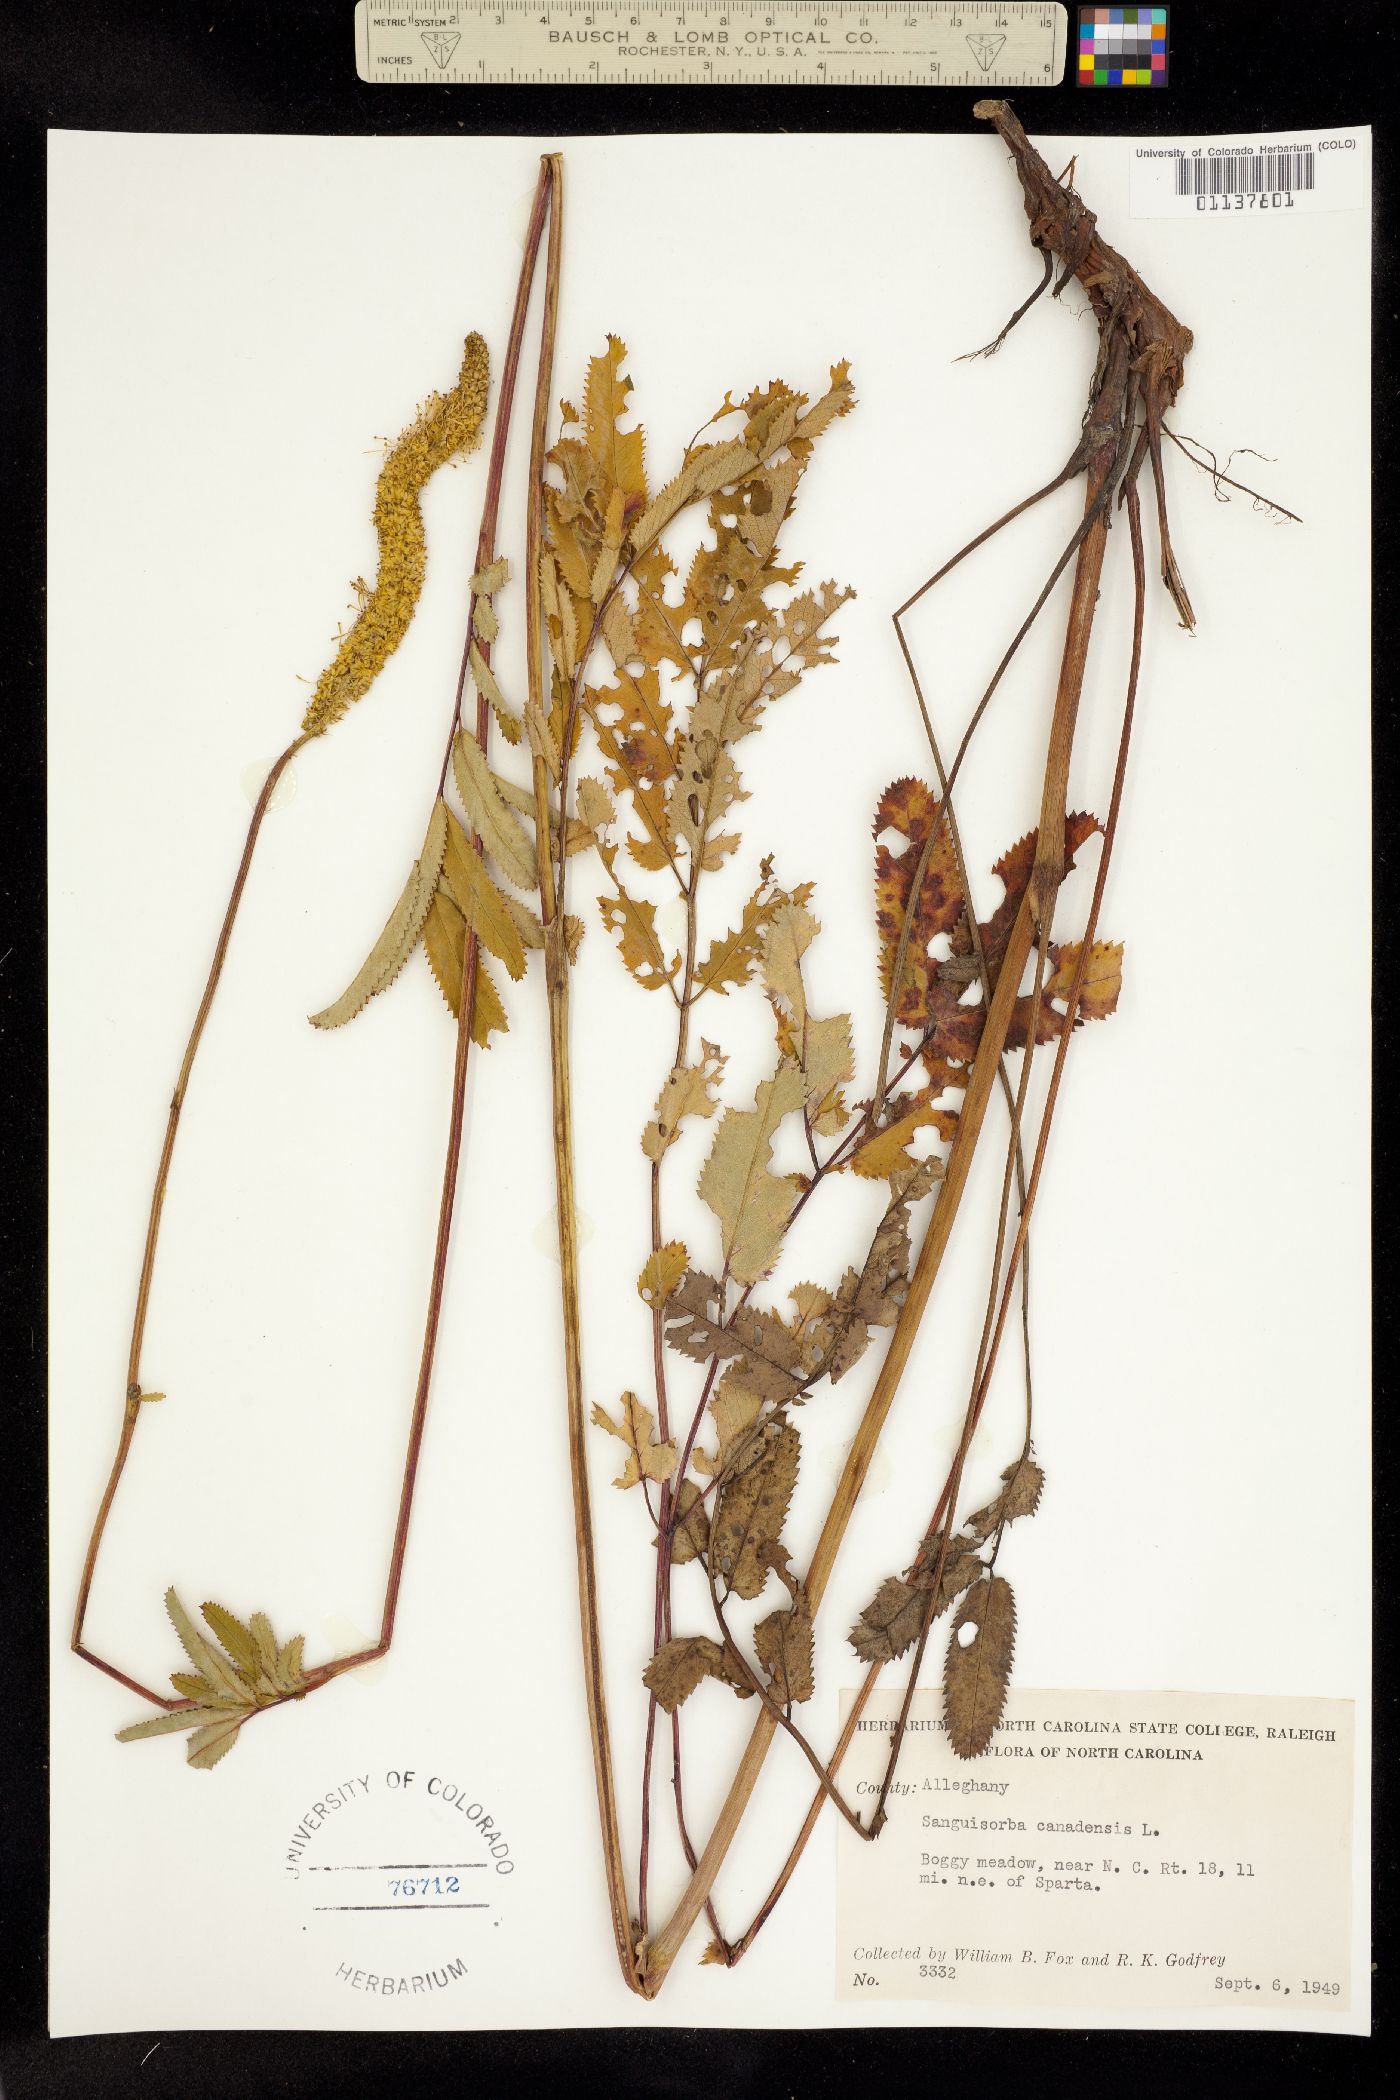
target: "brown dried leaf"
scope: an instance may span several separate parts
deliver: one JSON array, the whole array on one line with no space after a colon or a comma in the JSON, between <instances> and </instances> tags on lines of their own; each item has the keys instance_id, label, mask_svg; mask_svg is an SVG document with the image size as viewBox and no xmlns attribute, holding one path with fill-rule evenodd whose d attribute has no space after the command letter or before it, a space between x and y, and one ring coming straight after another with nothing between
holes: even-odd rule
<instances>
[{"instance_id":1,"label":"brown dried leaf","mask_svg":"<svg viewBox=\"0 0 1400 2100\"><path fill-rule=\"evenodd\" d=\"M813 1665L813 1630L811 1618L803 1604L771 1613L755 1626L753 1636L755 1653L768 1676L772 1693L783 1706L801 1703L811 1698L814 1688Z\"/></svg>"},{"instance_id":2,"label":"brown dried leaf","mask_svg":"<svg viewBox=\"0 0 1400 2100\"><path fill-rule=\"evenodd\" d=\"M683 1241L670 1241L648 1258L637 1280L637 1289L644 1303L654 1308L664 1304L672 1297L686 1271L689 1253Z\"/></svg>"},{"instance_id":3,"label":"brown dried leaf","mask_svg":"<svg viewBox=\"0 0 1400 2100\"><path fill-rule=\"evenodd\" d=\"M906 1296L912 1255L909 1232L911 1206L927 1195L942 1172L940 1161L921 1162L892 1186L892 1198L877 1227L861 1271L848 1269L832 1301L808 1322L803 1341L803 1361L810 1377L823 1370L835 1384L854 1365L868 1345L870 1327L893 1325Z\"/></svg>"},{"instance_id":4,"label":"brown dried leaf","mask_svg":"<svg viewBox=\"0 0 1400 2100\"><path fill-rule=\"evenodd\" d=\"M1000 1494L967 1519L967 1529L979 1540L984 1540L1005 1523L1034 1514L1039 1504L1044 1484L1044 1471L1033 1459L1026 1458L1015 1461L1000 1475L1005 1484Z\"/></svg>"},{"instance_id":5,"label":"brown dried leaf","mask_svg":"<svg viewBox=\"0 0 1400 2100\"><path fill-rule=\"evenodd\" d=\"M912 1581L893 1577L884 1581L850 1633L850 1641L859 1657L868 1663L897 1660L918 1638L927 1608L937 1544L935 1539L925 1564ZM939 1599L934 1618L946 1610L953 1600L981 1576L985 1565L974 1553L961 1551L954 1541L939 1587Z\"/></svg>"},{"instance_id":6,"label":"brown dried leaf","mask_svg":"<svg viewBox=\"0 0 1400 2100\"><path fill-rule=\"evenodd\" d=\"M873 828L877 840L888 829L908 841L897 853L885 844L876 844L876 908L881 995L888 1003L896 959L919 863L939 815L939 800L923 782L906 776L886 789L877 806ZM937 935L952 935L962 916L965 904L948 826L939 822L909 930L896 1011L897 1020L921 1029L927 1025L931 990L937 966L928 951Z\"/></svg>"},{"instance_id":7,"label":"brown dried leaf","mask_svg":"<svg viewBox=\"0 0 1400 2100\"><path fill-rule=\"evenodd\" d=\"M702 1039L700 1060L697 1064L673 1068L657 1099L654 1118L645 1126L641 1141L644 1155L658 1162L679 1136L682 1119L690 1114L708 1119L719 1105L710 1092L720 1081L727 1060L714 1044Z\"/></svg>"},{"instance_id":8,"label":"brown dried leaf","mask_svg":"<svg viewBox=\"0 0 1400 2100\"><path fill-rule=\"evenodd\" d=\"M762 937L762 971L764 984L778 1020L780 1049L798 1061L806 1082L806 1110L814 1128L827 1135L844 1121L838 1090L854 1076L854 1059L849 1015L817 1020L810 1014L800 960L820 929L817 919L799 902L788 898L771 917Z\"/></svg>"},{"instance_id":9,"label":"brown dried leaf","mask_svg":"<svg viewBox=\"0 0 1400 2100\"><path fill-rule=\"evenodd\" d=\"M705 1678L711 1677L730 1685L740 1697L751 1696L751 1688L735 1667L726 1650L717 1642L703 1635L673 1638L655 1653L643 1672L643 1682L665 1711L672 1714Z\"/></svg>"},{"instance_id":10,"label":"brown dried leaf","mask_svg":"<svg viewBox=\"0 0 1400 2100\"><path fill-rule=\"evenodd\" d=\"M710 1534L709 1516L699 1490L692 1480L684 1479L677 1492L672 1523L672 1565L684 1565L707 1554Z\"/></svg>"},{"instance_id":11,"label":"brown dried leaf","mask_svg":"<svg viewBox=\"0 0 1400 2100\"><path fill-rule=\"evenodd\" d=\"M727 1322L721 1318L722 1295L717 1281L701 1272L692 1272L672 1299L667 1336L671 1346L694 1361L741 1359L746 1383L764 1398L791 1399L801 1381L800 1354L794 1337L774 1312L739 1304Z\"/></svg>"},{"instance_id":12,"label":"brown dried leaf","mask_svg":"<svg viewBox=\"0 0 1400 2100\"><path fill-rule=\"evenodd\" d=\"M894 1576L883 1582L851 1631L849 1640L859 1658L868 1664L890 1662L902 1655L916 1641L922 1626L927 1592Z\"/></svg>"},{"instance_id":13,"label":"brown dried leaf","mask_svg":"<svg viewBox=\"0 0 1400 2100\"><path fill-rule=\"evenodd\" d=\"M990 974L994 983L1012 926L1018 913L1032 871L1039 832L1032 830L1014 843L993 865L993 872L1003 880L1005 892L1002 902L981 928L982 942ZM1068 813L1065 822L1065 875L1073 869L1077 852L1102 826L1090 813Z\"/></svg>"},{"instance_id":14,"label":"brown dried leaf","mask_svg":"<svg viewBox=\"0 0 1400 2100\"><path fill-rule=\"evenodd\" d=\"M698 1185L698 1193L719 1219L727 1273L741 1284L757 1283L776 1260L800 1186L795 1177L773 1175L769 1170L774 1135L783 1117L802 1106L803 1077L795 1064L781 1059L773 1077L757 1086L754 1110L725 1110Z\"/></svg>"},{"instance_id":15,"label":"brown dried leaf","mask_svg":"<svg viewBox=\"0 0 1400 2100\"><path fill-rule=\"evenodd\" d=\"M711 1529L709 1563L714 1579L724 1583L728 1591L748 1601L758 1596L766 1583L773 1554L779 1550L780 1537L796 1482L800 1447L798 1431L790 1424L769 1424L763 1431L757 1456L721 1483Z\"/></svg>"},{"instance_id":16,"label":"brown dried leaf","mask_svg":"<svg viewBox=\"0 0 1400 2100\"><path fill-rule=\"evenodd\" d=\"M639 645L635 622L620 594L613 594L602 616L602 632L615 664L621 670L644 655Z\"/></svg>"},{"instance_id":17,"label":"brown dried leaf","mask_svg":"<svg viewBox=\"0 0 1400 2100\"><path fill-rule=\"evenodd\" d=\"M857 1175L875 1180L899 1175L917 1163L909 1148L920 1130L932 1126L942 1138L951 1139L957 1127L957 1112L935 1106L935 1091L926 1087L913 1094L887 1096L880 1127L863 1139L851 1156L849 1165Z\"/></svg>"},{"instance_id":18,"label":"brown dried leaf","mask_svg":"<svg viewBox=\"0 0 1400 2100\"><path fill-rule=\"evenodd\" d=\"M1096 940L1091 947L1077 1010L1077 1019L1094 1020L1110 1017L1116 1009L1122 986L1123 943ZM1068 1001L1082 944L1068 943L1054 950L1055 968L1044 989L1044 997Z\"/></svg>"},{"instance_id":19,"label":"brown dried leaf","mask_svg":"<svg viewBox=\"0 0 1400 2100\"><path fill-rule=\"evenodd\" d=\"M676 1469L677 1450L674 1441L658 1442L655 1435L655 1420L650 1410L630 1390L621 1396L622 1422L615 1421L600 1405L594 1404L591 1421L621 1440L629 1449L624 1470L612 1483L620 1489L635 1486L644 1478L667 1483Z\"/></svg>"},{"instance_id":20,"label":"brown dried leaf","mask_svg":"<svg viewBox=\"0 0 1400 2100\"><path fill-rule=\"evenodd\" d=\"M1015 1602L1010 1583L995 1574L973 1584L952 1624L944 1678L945 1717L950 1745L957 1756L970 1759L985 1750L1004 1710L1015 1639ZM959 1638L962 1628L975 1627L975 1636L967 1646Z\"/></svg>"},{"instance_id":21,"label":"brown dried leaf","mask_svg":"<svg viewBox=\"0 0 1400 2100\"><path fill-rule=\"evenodd\" d=\"M712 837L713 828L735 803L746 798L735 761L725 748L706 735L681 737L675 764L675 774L667 804L667 822L670 835L684 844L693 862L708 871L718 866L741 842L735 832Z\"/></svg>"}]
</instances>

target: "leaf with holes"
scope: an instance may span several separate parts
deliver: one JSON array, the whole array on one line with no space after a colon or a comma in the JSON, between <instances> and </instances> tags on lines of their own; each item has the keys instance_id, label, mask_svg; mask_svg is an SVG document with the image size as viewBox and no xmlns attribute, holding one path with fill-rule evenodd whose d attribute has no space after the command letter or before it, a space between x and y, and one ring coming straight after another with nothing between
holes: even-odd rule
<instances>
[{"instance_id":1,"label":"leaf with holes","mask_svg":"<svg viewBox=\"0 0 1400 2100\"><path fill-rule=\"evenodd\" d=\"M1016 1616L1013 1589L1003 1577L991 1575L971 1586L954 1620L950 1636L944 1679L945 1718L950 1746L959 1758L973 1758L985 1750L1003 1714L1014 1650ZM966 1628L974 1629L972 1637L965 1645L960 1637Z\"/></svg>"}]
</instances>

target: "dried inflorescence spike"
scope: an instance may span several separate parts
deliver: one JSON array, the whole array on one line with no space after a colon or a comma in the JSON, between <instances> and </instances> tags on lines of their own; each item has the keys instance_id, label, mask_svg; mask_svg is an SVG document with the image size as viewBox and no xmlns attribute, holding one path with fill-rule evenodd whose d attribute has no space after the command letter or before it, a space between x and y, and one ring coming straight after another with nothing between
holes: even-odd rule
<instances>
[{"instance_id":1,"label":"dried inflorescence spike","mask_svg":"<svg viewBox=\"0 0 1400 2100\"><path fill-rule=\"evenodd\" d=\"M301 725L306 735L322 735L366 691L404 637L421 593L426 564L426 540L421 508L421 491L438 467L473 450L479 441L488 399L489 357L484 339L475 332L467 337L457 385L447 394L432 393L389 452L379 474L373 518L380 553L375 587L364 596L360 611L317 684Z\"/></svg>"}]
</instances>

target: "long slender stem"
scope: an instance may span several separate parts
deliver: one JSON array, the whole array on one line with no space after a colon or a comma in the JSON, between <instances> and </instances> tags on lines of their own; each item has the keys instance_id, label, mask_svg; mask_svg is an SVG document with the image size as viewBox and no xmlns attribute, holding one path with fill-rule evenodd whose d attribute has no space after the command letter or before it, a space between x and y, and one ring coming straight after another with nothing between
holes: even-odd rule
<instances>
[{"instance_id":1,"label":"long slender stem","mask_svg":"<svg viewBox=\"0 0 1400 2100\"><path fill-rule=\"evenodd\" d=\"M167 1698L117 1669L83 1644L82 1635L98 1557L113 1503L130 1452L141 1407L140 1358L148 1313L163 1210L180 1119L195 1062L221 976L262 825L281 775L310 738L304 733L292 741L273 763L255 805L199 1007L188 1039L171 1100L150 1206L129 1350L123 1413L116 1453L89 1540L81 1576L70 1642L75 1654L159 1706L168 1708L182 1703Z\"/></svg>"},{"instance_id":2,"label":"long slender stem","mask_svg":"<svg viewBox=\"0 0 1400 2100\"><path fill-rule=\"evenodd\" d=\"M293 741L272 765L255 806L206 984L174 1090L150 1208L129 1353L127 1387L118 1447L86 1551L70 1643L79 1657L157 1705L171 1710L190 1702L169 1699L119 1669L83 1644L82 1633L102 1540L132 1444L141 1405L140 1362L164 1204L179 1121L197 1053L217 988L263 821L283 771L310 738L305 733ZM384 1654L392 1642L439 1324L461 1146L468 1058L478 969L477 942L472 932L466 950L443 1181L425 1327L377 1642L306 1673L308 1689ZM494 552L505 457L526 314L548 198L548 173L542 169L527 237L501 380L476 557L478 571ZM469 664L476 596L472 593L444 763L437 790L442 792ZM487 702L478 695L477 735L484 747L489 730Z\"/></svg>"},{"instance_id":3,"label":"long slender stem","mask_svg":"<svg viewBox=\"0 0 1400 2100\"><path fill-rule=\"evenodd\" d=\"M636 1961L626 1895L612 1756L607 1716L597 1598L596 1558L585 1443L569 1032L569 982L563 923L567 808L560 807L561 861L557 886L550 844L550 778L544 758L536 751L533 765L538 869L549 1016L553 1131L570 1473L574 1512L583 1670L613 1936L623 1978L636 1989ZM543 538L543 482L562 251L563 159L550 155L551 189L545 304L532 434L526 552L528 704L544 712L543 627L539 569Z\"/></svg>"}]
</instances>

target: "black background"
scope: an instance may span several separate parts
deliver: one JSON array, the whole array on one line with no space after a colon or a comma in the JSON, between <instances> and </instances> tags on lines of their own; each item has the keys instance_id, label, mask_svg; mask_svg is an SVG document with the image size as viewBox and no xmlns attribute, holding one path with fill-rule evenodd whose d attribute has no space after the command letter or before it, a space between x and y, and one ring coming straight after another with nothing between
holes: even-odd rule
<instances>
[{"instance_id":1,"label":"black background","mask_svg":"<svg viewBox=\"0 0 1400 2100\"><path fill-rule=\"evenodd\" d=\"M637 2005L637 2028L618 2032L452 2035L150 2034L50 2043L44 2028L47 1859L44 1283L43 202L45 129L377 134L549 134L705 130L977 131L967 90L370 88L355 78L349 0L29 0L1 10L0 453L7 492L0 605L0 777L0 1228L4 1249L0 1460L7 1478L0 1537L4 1590L0 1726L0 2072L4 2099L263 2100L263 2096L445 2092L605 2086L615 2096L862 2100L868 2088L925 2093L947 2082L972 2097L1015 2081L1069 2080L1142 2092L1223 2091L1249 2081L1327 2092L1374 2070L1370 2042L1327 2037L894 2030L817 2033L693 2031L651 2026L658 2014ZM1065 86L1013 92L1027 130L1152 135L1371 124L1376 127L1375 419L1377 952L1394 924L1391 661L1396 283L1391 107L1400 52L1400 10L1385 1L1179 0L1171 8L1170 85L1164 90L1082 90L1073 84L1075 6ZM1388 1855L1392 1690L1382 1646L1377 1773L1377 2036L1386 2032L1392 1862ZM1387 1479L1390 1316L1386 1305L1396 1240L1383 1203L1389 1152L1378 1137L1376 1237L1378 1478ZM1295 982L1280 985L1280 1026L1299 1030L1300 1066L1326 1048L1326 957L1298 956ZM1325 1115L1300 1077L1299 1123L1282 1144L1325 1143ZM1298 1584L1325 1579L1326 1512L1313 1539L1299 1539ZM218 1896L193 1872L194 1928L218 1944ZM1382 1097L1391 1005L1383 966L1375 989ZM1385 1598L1389 1559L1384 1491L1378 1505L1379 1596ZM539 1948L540 2018L548 2019L553 1949ZM1279 870L1279 912L1286 917L1290 870ZM1318 1394L1319 1439L1326 1435L1327 1395Z\"/></svg>"}]
</instances>

